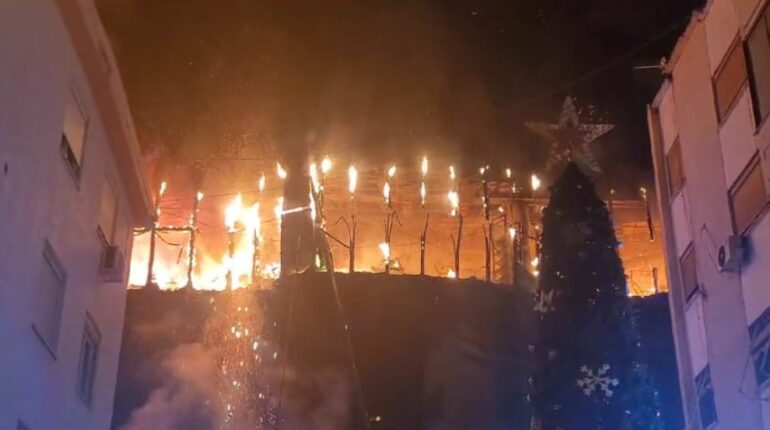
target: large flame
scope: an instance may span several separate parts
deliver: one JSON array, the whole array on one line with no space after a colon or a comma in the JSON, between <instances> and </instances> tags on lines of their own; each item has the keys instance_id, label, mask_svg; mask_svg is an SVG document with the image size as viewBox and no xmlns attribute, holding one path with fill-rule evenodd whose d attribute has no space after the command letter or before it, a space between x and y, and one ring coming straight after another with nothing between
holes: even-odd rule
<instances>
[{"instance_id":1,"label":"large flame","mask_svg":"<svg viewBox=\"0 0 770 430\"><path fill-rule=\"evenodd\" d=\"M355 193L357 185L358 172L355 166L350 166L348 170L348 190L352 197Z\"/></svg>"}]
</instances>

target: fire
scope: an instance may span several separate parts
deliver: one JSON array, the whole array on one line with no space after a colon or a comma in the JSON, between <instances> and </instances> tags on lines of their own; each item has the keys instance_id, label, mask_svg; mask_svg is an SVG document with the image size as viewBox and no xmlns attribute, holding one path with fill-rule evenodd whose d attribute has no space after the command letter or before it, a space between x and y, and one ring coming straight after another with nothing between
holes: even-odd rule
<instances>
[{"instance_id":1,"label":"fire","mask_svg":"<svg viewBox=\"0 0 770 430\"><path fill-rule=\"evenodd\" d=\"M421 207L424 207L425 205L426 194L427 194L425 182L422 182L420 186L420 191Z\"/></svg>"},{"instance_id":2,"label":"fire","mask_svg":"<svg viewBox=\"0 0 770 430\"><path fill-rule=\"evenodd\" d=\"M384 242L379 244L379 248L383 256L383 259L386 263L390 261L391 253L390 246L388 243Z\"/></svg>"},{"instance_id":3,"label":"fire","mask_svg":"<svg viewBox=\"0 0 770 430\"><path fill-rule=\"evenodd\" d=\"M319 193L321 189L321 183L319 178L317 164L312 162L309 167L309 175L311 179L311 182L314 192Z\"/></svg>"},{"instance_id":4,"label":"fire","mask_svg":"<svg viewBox=\"0 0 770 430\"><path fill-rule=\"evenodd\" d=\"M281 162L277 162L276 165L276 171L279 178L284 179L287 177L287 172L280 163Z\"/></svg>"},{"instance_id":5,"label":"fire","mask_svg":"<svg viewBox=\"0 0 770 430\"><path fill-rule=\"evenodd\" d=\"M388 174L388 178L392 178L395 176L396 172L396 167L397 166L393 165L388 169L387 176Z\"/></svg>"},{"instance_id":6,"label":"fire","mask_svg":"<svg viewBox=\"0 0 770 430\"><path fill-rule=\"evenodd\" d=\"M264 173L263 173L258 181L258 187L260 192L263 192L265 188L266 184L266 178Z\"/></svg>"},{"instance_id":7,"label":"fire","mask_svg":"<svg viewBox=\"0 0 770 430\"><path fill-rule=\"evenodd\" d=\"M231 203L231 204L226 207L225 212L225 225L229 233L232 233L236 231L236 223L240 214L242 210L242 198L241 194L238 194Z\"/></svg>"},{"instance_id":8,"label":"fire","mask_svg":"<svg viewBox=\"0 0 770 430\"><path fill-rule=\"evenodd\" d=\"M508 231L509 237L513 241L516 237L517 232L516 228L512 227L509 227Z\"/></svg>"},{"instance_id":9,"label":"fire","mask_svg":"<svg viewBox=\"0 0 770 430\"><path fill-rule=\"evenodd\" d=\"M512 170L510 168L506 168L505 171L506 178L510 179L512 175Z\"/></svg>"},{"instance_id":10,"label":"fire","mask_svg":"<svg viewBox=\"0 0 770 430\"><path fill-rule=\"evenodd\" d=\"M448 269L446 277L452 279L458 278L456 272L452 269Z\"/></svg>"},{"instance_id":11,"label":"fire","mask_svg":"<svg viewBox=\"0 0 770 430\"><path fill-rule=\"evenodd\" d=\"M539 177L535 174L531 174L531 187L533 191L537 191L541 186L541 181Z\"/></svg>"},{"instance_id":12,"label":"fire","mask_svg":"<svg viewBox=\"0 0 770 430\"><path fill-rule=\"evenodd\" d=\"M356 190L358 174L357 170L354 166L350 166L348 170L348 190L352 198L354 195Z\"/></svg>"},{"instance_id":13,"label":"fire","mask_svg":"<svg viewBox=\"0 0 770 430\"><path fill-rule=\"evenodd\" d=\"M385 182L384 186L383 187L383 195L385 202L386 206L390 204L391 191L391 187L389 182Z\"/></svg>"},{"instance_id":14,"label":"fire","mask_svg":"<svg viewBox=\"0 0 770 430\"><path fill-rule=\"evenodd\" d=\"M451 181L455 181L456 179L456 174L454 166L449 166L450 178Z\"/></svg>"},{"instance_id":15,"label":"fire","mask_svg":"<svg viewBox=\"0 0 770 430\"><path fill-rule=\"evenodd\" d=\"M451 213L452 217L457 216L459 209L459 196L457 192L453 190L449 192L447 196L451 206Z\"/></svg>"},{"instance_id":16,"label":"fire","mask_svg":"<svg viewBox=\"0 0 770 430\"><path fill-rule=\"evenodd\" d=\"M321 172L325 175L329 173L331 171L332 167L332 163L331 159L327 156L322 160L321 165Z\"/></svg>"},{"instance_id":17,"label":"fire","mask_svg":"<svg viewBox=\"0 0 770 430\"><path fill-rule=\"evenodd\" d=\"M421 170L422 176L424 179L428 172L428 161L427 157L424 156L422 159L421 164Z\"/></svg>"}]
</instances>

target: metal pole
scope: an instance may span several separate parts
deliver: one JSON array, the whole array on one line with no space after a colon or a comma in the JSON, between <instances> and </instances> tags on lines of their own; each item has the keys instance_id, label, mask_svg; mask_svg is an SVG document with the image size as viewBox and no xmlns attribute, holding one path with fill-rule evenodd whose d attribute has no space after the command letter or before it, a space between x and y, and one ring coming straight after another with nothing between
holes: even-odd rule
<instances>
[{"instance_id":1,"label":"metal pole","mask_svg":"<svg viewBox=\"0 0 770 430\"><path fill-rule=\"evenodd\" d=\"M189 226L190 230L189 234L190 238L188 250L188 259L187 282L187 287L193 289L193 284L192 278L196 257L196 246L197 224L197 215L198 217L200 199L202 195L198 192L195 197Z\"/></svg>"},{"instance_id":2,"label":"metal pole","mask_svg":"<svg viewBox=\"0 0 770 430\"><path fill-rule=\"evenodd\" d=\"M152 222L150 230L150 245L148 263L148 269L145 287L158 287L153 283L153 279L156 238L156 233L158 226L161 200L166 188L166 183L162 181L159 192L156 196L154 204Z\"/></svg>"}]
</instances>

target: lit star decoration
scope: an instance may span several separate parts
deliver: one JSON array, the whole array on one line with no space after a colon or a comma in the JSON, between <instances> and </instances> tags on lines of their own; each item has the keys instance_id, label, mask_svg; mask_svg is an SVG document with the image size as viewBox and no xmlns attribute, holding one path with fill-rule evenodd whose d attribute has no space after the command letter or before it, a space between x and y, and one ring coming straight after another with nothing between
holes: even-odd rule
<instances>
[{"instance_id":1,"label":"lit star decoration","mask_svg":"<svg viewBox=\"0 0 770 430\"><path fill-rule=\"evenodd\" d=\"M551 145L546 167L549 172L571 161L575 161L586 173L600 174L601 169L591 149L591 144L614 128L614 124L591 124L581 123L573 98L569 96L565 98L558 124L534 123L527 123L528 128L539 135Z\"/></svg>"},{"instance_id":2,"label":"lit star decoration","mask_svg":"<svg viewBox=\"0 0 770 430\"><path fill-rule=\"evenodd\" d=\"M584 364L580 369L582 377L577 382L577 386L582 389L583 393L587 396L591 396L595 391L600 392L606 397L612 397L614 393L611 388L619 385L619 379L609 377L610 364L604 364L595 371Z\"/></svg>"}]
</instances>

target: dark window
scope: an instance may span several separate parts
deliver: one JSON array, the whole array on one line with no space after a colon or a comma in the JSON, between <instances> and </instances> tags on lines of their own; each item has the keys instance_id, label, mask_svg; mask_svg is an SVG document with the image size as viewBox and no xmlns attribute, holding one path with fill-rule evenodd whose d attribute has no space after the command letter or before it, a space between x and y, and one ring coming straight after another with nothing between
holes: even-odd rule
<instances>
[{"instance_id":1,"label":"dark window","mask_svg":"<svg viewBox=\"0 0 770 430\"><path fill-rule=\"evenodd\" d=\"M698 374L695 379L696 391L698 398L698 409L701 426L701 429L706 430L708 429L717 422L717 418L714 394L710 376L710 369L708 366Z\"/></svg>"},{"instance_id":2,"label":"dark window","mask_svg":"<svg viewBox=\"0 0 770 430\"><path fill-rule=\"evenodd\" d=\"M736 233L743 234L749 228L760 213L764 208L768 200L764 184L764 178L758 156L753 158L746 169L733 186L730 191L730 200L734 227Z\"/></svg>"},{"instance_id":3,"label":"dark window","mask_svg":"<svg viewBox=\"0 0 770 430\"><path fill-rule=\"evenodd\" d=\"M737 40L725 57L722 64L719 68L714 77L714 89L716 100L718 118L722 122L725 118L727 113L733 105L739 94L747 78L746 62L742 44Z\"/></svg>"},{"instance_id":4,"label":"dark window","mask_svg":"<svg viewBox=\"0 0 770 430\"><path fill-rule=\"evenodd\" d=\"M66 274L50 244L46 240L37 283L36 306L38 311L32 327L55 357L60 329L66 281Z\"/></svg>"},{"instance_id":5,"label":"dark window","mask_svg":"<svg viewBox=\"0 0 770 430\"><path fill-rule=\"evenodd\" d=\"M683 290L685 294L685 298L688 299L692 297L698 289L699 283L696 266L696 260L694 247L691 243L680 258L679 264Z\"/></svg>"},{"instance_id":6,"label":"dark window","mask_svg":"<svg viewBox=\"0 0 770 430\"><path fill-rule=\"evenodd\" d=\"M60 149L74 177L79 179L83 161L83 153L85 142L87 123L87 116L84 108L77 94L76 88L74 86L70 88L69 98L66 100L64 115L63 128L60 145Z\"/></svg>"},{"instance_id":7,"label":"dark window","mask_svg":"<svg viewBox=\"0 0 770 430\"><path fill-rule=\"evenodd\" d=\"M677 138L666 155L666 161L669 184L669 191L672 196L676 194L680 189L684 181L684 174L682 161L681 148L679 139Z\"/></svg>"},{"instance_id":8,"label":"dark window","mask_svg":"<svg viewBox=\"0 0 770 430\"><path fill-rule=\"evenodd\" d=\"M100 341L100 334L93 320L87 315L83 333L79 363L78 367L77 390L79 397L90 407L93 397L93 387L95 378L98 356Z\"/></svg>"},{"instance_id":9,"label":"dark window","mask_svg":"<svg viewBox=\"0 0 770 430\"><path fill-rule=\"evenodd\" d=\"M117 205L118 207L117 197L113 187L107 178L102 185L102 192L100 204L99 222L98 227L103 240L107 244L112 244L114 240L115 225L117 216Z\"/></svg>"},{"instance_id":10,"label":"dark window","mask_svg":"<svg viewBox=\"0 0 770 430\"><path fill-rule=\"evenodd\" d=\"M756 123L759 125L770 113L770 8L767 8L759 19L756 25L749 36L747 42L751 83L751 89L753 105Z\"/></svg>"}]
</instances>

